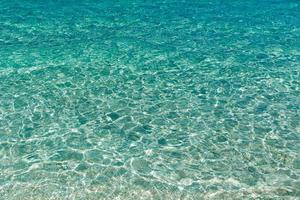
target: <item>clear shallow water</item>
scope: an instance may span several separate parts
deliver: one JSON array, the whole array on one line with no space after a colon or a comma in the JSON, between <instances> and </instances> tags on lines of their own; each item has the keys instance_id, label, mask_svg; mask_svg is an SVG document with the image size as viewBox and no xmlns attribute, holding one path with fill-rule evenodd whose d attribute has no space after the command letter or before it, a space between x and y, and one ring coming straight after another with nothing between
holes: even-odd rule
<instances>
[{"instance_id":1,"label":"clear shallow water","mask_svg":"<svg viewBox=\"0 0 300 200\"><path fill-rule=\"evenodd\" d=\"M0 0L0 199L297 199L300 195L300 147L299 143L300 129L300 4L297 0L235 1L193 1L167 0L159 2L143 1L119 1L114 3L107 1L8 1Z\"/></svg>"}]
</instances>

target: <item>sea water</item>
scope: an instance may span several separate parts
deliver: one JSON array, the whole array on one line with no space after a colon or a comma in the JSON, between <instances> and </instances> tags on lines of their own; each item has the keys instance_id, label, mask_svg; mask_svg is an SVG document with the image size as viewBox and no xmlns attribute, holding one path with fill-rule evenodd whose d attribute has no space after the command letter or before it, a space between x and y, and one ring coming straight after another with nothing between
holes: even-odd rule
<instances>
[{"instance_id":1,"label":"sea water","mask_svg":"<svg viewBox=\"0 0 300 200\"><path fill-rule=\"evenodd\" d=\"M164 0L160 1L140 0L133 1L67 0L0 0L0 199L6 200L83 199L225 199L296 199L300 196L300 2L296 0L234 0L230 1L212 0Z\"/></svg>"}]
</instances>

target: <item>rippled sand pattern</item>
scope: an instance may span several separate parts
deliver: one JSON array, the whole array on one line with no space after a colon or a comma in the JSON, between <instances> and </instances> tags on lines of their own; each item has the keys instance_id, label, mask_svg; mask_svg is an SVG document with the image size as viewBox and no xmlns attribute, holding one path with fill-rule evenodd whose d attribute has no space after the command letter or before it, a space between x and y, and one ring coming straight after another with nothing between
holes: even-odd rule
<instances>
[{"instance_id":1,"label":"rippled sand pattern","mask_svg":"<svg viewBox=\"0 0 300 200\"><path fill-rule=\"evenodd\" d=\"M10 200L133 199L201 199L300 199L300 3L296 0L234 1L203 0L121 1L69 1L0 0L0 199Z\"/></svg>"}]
</instances>

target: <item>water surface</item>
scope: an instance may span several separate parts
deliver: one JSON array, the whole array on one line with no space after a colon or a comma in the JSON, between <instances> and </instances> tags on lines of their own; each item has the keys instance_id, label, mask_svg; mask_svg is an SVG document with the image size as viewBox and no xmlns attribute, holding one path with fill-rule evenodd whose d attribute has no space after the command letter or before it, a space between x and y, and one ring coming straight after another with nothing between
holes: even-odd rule
<instances>
[{"instance_id":1,"label":"water surface","mask_svg":"<svg viewBox=\"0 0 300 200\"><path fill-rule=\"evenodd\" d=\"M211 0L118 1L66 0L47 1L21 0L0 0L0 199L10 200L25 199L203 199L296 199L300 197L300 35L300 3L296 0L235 0L231 1Z\"/></svg>"}]
</instances>

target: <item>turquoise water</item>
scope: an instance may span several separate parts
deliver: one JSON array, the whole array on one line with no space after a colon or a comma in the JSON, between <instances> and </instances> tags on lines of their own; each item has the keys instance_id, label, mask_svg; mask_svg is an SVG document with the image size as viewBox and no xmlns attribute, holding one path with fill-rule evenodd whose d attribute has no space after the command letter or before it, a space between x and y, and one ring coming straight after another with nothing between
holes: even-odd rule
<instances>
[{"instance_id":1,"label":"turquoise water","mask_svg":"<svg viewBox=\"0 0 300 200\"><path fill-rule=\"evenodd\" d=\"M300 2L296 0L225 1L215 0L113 1L69 1L0 0L0 199L10 200L77 199L241 199L300 199Z\"/></svg>"}]
</instances>

